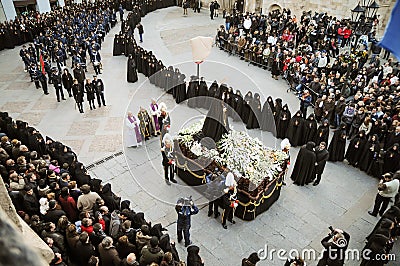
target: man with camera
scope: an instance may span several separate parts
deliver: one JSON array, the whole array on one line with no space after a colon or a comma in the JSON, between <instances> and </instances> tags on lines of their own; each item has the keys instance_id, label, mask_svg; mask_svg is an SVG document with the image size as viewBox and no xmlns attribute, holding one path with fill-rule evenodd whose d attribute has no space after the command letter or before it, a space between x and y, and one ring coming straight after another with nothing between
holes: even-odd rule
<instances>
[{"instance_id":1,"label":"man with camera","mask_svg":"<svg viewBox=\"0 0 400 266\"><path fill-rule=\"evenodd\" d=\"M197 214L199 211L198 207L194 205L194 203L191 197L191 196L188 198L180 198L177 202L175 209L178 215L177 224L177 235L178 243L180 243L184 237L185 243L185 247L189 246L191 243L190 238L191 216ZM182 231L183 232L183 238L182 236Z\"/></svg>"},{"instance_id":2,"label":"man with camera","mask_svg":"<svg viewBox=\"0 0 400 266\"><path fill-rule=\"evenodd\" d=\"M396 196L397 193L399 189L399 180L397 179L393 179L392 175L389 173L385 173L383 177L378 185L378 192L376 196L373 211L368 211L368 213L372 216L376 217L379 212L380 217L381 216L382 216L386 210L391 199Z\"/></svg>"},{"instance_id":3,"label":"man with camera","mask_svg":"<svg viewBox=\"0 0 400 266\"><path fill-rule=\"evenodd\" d=\"M350 235L346 232L340 229L335 229L331 226L329 226L330 232L323 240L322 238L321 244L323 245L324 249L322 257L316 266L340 266L344 265L345 256L345 252L348 246L350 238Z\"/></svg>"}]
</instances>

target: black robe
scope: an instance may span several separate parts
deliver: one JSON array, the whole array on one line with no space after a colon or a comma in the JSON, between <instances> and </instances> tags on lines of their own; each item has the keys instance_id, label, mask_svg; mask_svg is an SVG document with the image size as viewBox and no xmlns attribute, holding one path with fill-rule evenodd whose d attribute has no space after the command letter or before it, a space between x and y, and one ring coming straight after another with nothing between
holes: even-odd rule
<instances>
[{"instance_id":1,"label":"black robe","mask_svg":"<svg viewBox=\"0 0 400 266\"><path fill-rule=\"evenodd\" d=\"M225 110L225 104L215 99L212 104L212 105L205 119L202 130L204 136L212 138L216 142L220 140L223 134L227 133L230 129L229 128L228 117L227 110Z\"/></svg>"},{"instance_id":2,"label":"black robe","mask_svg":"<svg viewBox=\"0 0 400 266\"><path fill-rule=\"evenodd\" d=\"M234 121L236 122L241 121L243 105L243 99L242 95L237 93L232 96L232 108L233 108L235 112L236 113L232 115Z\"/></svg>"},{"instance_id":3,"label":"black robe","mask_svg":"<svg viewBox=\"0 0 400 266\"><path fill-rule=\"evenodd\" d=\"M275 121L274 116L275 107L273 101L271 97L269 96L265 102L263 106L262 113L261 121L261 125L260 126L261 130L270 132L275 133L276 129Z\"/></svg>"},{"instance_id":4,"label":"black robe","mask_svg":"<svg viewBox=\"0 0 400 266\"><path fill-rule=\"evenodd\" d=\"M136 67L135 61L134 59L130 57L128 60L127 65L127 82L129 82L133 83L138 81L138 79Z\"/></svg>"},{"instance_id":5,"label":"black robe","mask_svg":"<svg viewBox=\"0 0 400 266\"><path fill-rule=\"evenodd\" d=\"M242 112L242 118L241 116L243 123L245 123L247 125L250 115L251 110L251 106L250 105L253 100L252 94L249 91L244 98Z\"/></svg>"},{"instance_id":6,"label":"black robe","mask_svg":"<svg viewBox=\"0 0 400 266\"><path fill-rule=\"evenodd\" d=\"M303 145L309 141L314 141L316 136L317 130L317 123L314 114L312 114L304 121L304 125L303 128L304 128L303 132L303 136L301 145Z\"/></svg>"},{"instance_id":7,"label":"black robe","mask_svg":"<svg viewBox=\"0 0 400 266\"><path fill-rule=\"evenodd\" d=\"M305 147L302 147L299 152L290 178L294 181L294 184L302 186L311 182L315 177L315 168L316 156L314 152L315 143L311 142L308 142Z\"/></svg>"},{"instance_id":8,"label":"black robe","mask_svg":"<svg viewBox=\"0 0 400 266\"><path fill-rule=\"evenodd\" d=\"M277 122L277 129L276 127L277 138L281 138L282 139L286 138L287 132L291 117L291 114L287 106L288 105L285 105L279 114L279 118Z\"/></svg>"},{"instance_id":9,"label":"black robe","mask_svg":"<svg viewBox=\"0 0 400 266\"><path fill-rule=\"evenodd\" d=\"M199 82L192 77L192 79L189 83L187 93L187 98L188 100L187 105L191 108L196 108L197 106L197 99L199 88Z\"/></svg>"},{"instance_id":10,"label":"black robe","mask_svg":"<svg viewBox=\"0 0 400 266\"><path fill-rule=\"evenodd\" d=\"M393 145L397 147L395 151L392 146L389 150L385 153L384 159L383 172L386 173L392 172L393 173L400 169L400 160L399 145L397 144Z\"/></svg>"},{"instance_id":11,"label":"black robe","mask_svg":"<svg viewBox=\"0 0 400 266\"><path fill-rule=\"evenodd\" d=\"M356 167L360 159L362 151L364 150L364 146L366 145L367 141L363 131L362 133L360 132L354 137L351 140L349 144L345 155L345 159L347 160L349 164Z\"/></svg>"},{"instance_id":12,"label":"black robe","mask_svg":"<svg viewBox=\"0 0 400 266\"><path fill-rule=\"evenodd\" d=\"M178 74L178 83L179 83L176 90L176 96L175 100L177 104L178 104L186 100L187 99L186 90L186 85L185 80L186 76L182 73L181 72L179 76Z\"/></svg>"},{"instance_id":13,"label":"black robe","mask_svg":"<svg viewBox=\"0 0 400 266\"><path fill-rule=\"evenodd\" d=\"M358 162L360 170L365 171L367 171L371 164L375 157L376 158L377 158L379 151L379 146L378 137L374 134L368 141L364 147L363 151L361 151L361 155ZM374 135L376 140L371 140Z\"/></svg>"},{"instance_id":14,"label":"black robe","mask_svg":"<svg viewBox=\"0 0 400 266\"><path fill-rule=\"evenodd\" d=\"M206 98L208 95L208 87L206 82L202 80L201 82L200 80L198 94L199 98L196 101L197 108L198 107L200 107L208 109L207 105L206 104Z\"/></svg>"},{"instance_id":15,"label":"black robe","mask_svg":"<svg viewBox=\"0 0 400 266\"><path fill-rule=\"evenodd\" d=\"M328 145L329 131L329 124L322 124L318 127L315 139L315 144L318 145L322 142L325 142L327 146Z\"/></svg>"},{"instance_id":16,"label":"black robe","mask_svg":"<svg viewBox=\"0 0 400 266\"><path fill-rule=\"evenodd\" d=\"M344 128L340 128L335 131L332 139L328 149L329 153L329 161L335 162L338 161L343 161L344 159L345 154L346 138L346 129L344 125Z\"/></svg>"},{"instance_id":17,"label":"black robe","mask_svg":"<svg viewBox=\"0 0 400 266\"><path fill-rule=\"evenodd\" d=\"M304 117L303 119L302 114L299 110L290 120L287 132L287 137L289 140L292 146L296 147L300 145L301 145L303 135Z\"/></svg>"},{"instance_id":18,"label":"black robe","mask_svg":"<svg viewBox=\"0 0 400 266\"><path fill-rule=\"evenodd\" d=\"M262 113L260 98L255 93L255 97L250 104L251 110L249 114L249 118L247 122L246 128L248 129L252 129L259 128L260 121L261 117L261 111Z\"/></svg>"},{"instance_id":19,"label":"black robe","mask_svg":"<svg viewBox=\"0 0 400 266\"><path fill-rule=\"evenodd\" d=\"M208 90L208 99L206 101L206 107L207 109L210 108L214 100L215 97L216 99L216 94L219 87L216 81L214 81L211 85Z\"/></svg>"}]
</instances>

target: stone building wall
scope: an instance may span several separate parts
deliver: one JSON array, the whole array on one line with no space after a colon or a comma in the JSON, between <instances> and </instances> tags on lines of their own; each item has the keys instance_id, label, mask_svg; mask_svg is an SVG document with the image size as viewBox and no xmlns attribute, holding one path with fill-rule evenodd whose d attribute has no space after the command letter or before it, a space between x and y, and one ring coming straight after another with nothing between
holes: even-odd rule
<instances>
[{"instance_id":1,"label":"stone building wall","mask_svg":"<svg viewBox=\"0 0 400 266\"><path fill-rule=\"evenodd\" d=\"M244 2L244 11L255 12L260 12L261 9L263 13L268 13L271 9L278 8L290 8L293 14L300 18L302 11L322 12L326 12L331 15L341 18L346 17L351 18L351 12L350 10L355 8L359 1L360 0L311 0L307 1L291 0L238 0ZM393 8L396 0L377 0L377 2L381 7L376 14L380 15L381 26L377 36L383 35L385 27L390 17L391 11ZM227 10L231 10L235 0L218 0L218 2L221 6L221 12L224 7ZM203 7L208 8L209 4L212 0L203 0Z\"/></svg>"}]
</instances>

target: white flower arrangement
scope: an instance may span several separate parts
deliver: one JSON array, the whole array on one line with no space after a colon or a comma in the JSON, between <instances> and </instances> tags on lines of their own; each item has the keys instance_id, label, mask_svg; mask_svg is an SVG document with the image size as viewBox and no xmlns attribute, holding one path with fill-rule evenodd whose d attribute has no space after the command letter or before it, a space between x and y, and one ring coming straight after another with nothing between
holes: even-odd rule
<instances>
[{"instance_id":1,"label":"white flower arrangement","mask_svg":"<svg viewBox=\"0 0 400 266\"><path fill-rule=\"evenodd\" d=\"M192 135L197 133L202 129L203 121L200 121L183 130L179 131L178 138L181 144L185 145L195 155L199 157L201 156L212 159L219 164L224 166L233 171L239 172L246 178L250 179L251 182L257 186L266 178L273 179L282 171L281 167L281 163L288 158L285 152L265 147L259 139L250 137L247 133L233 130L223 136L217 144L217 149L208 149L199 143L194 141Z\"/></svg>"}]
</instances>

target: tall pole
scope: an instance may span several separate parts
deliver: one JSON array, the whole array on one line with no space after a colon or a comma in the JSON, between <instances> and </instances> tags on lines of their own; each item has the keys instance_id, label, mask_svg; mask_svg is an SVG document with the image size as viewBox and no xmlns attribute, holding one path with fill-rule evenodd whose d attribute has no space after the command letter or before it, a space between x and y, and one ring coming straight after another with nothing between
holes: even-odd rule
<instances>
[{"instance_id":1,"label":"tall pole","mask_svg":"<svg viewBox=\"0 0 400 266\"><path fill-rule=\"evenodd\" d=\"M200 63L197 63L197 79L201 78L198 76L200 76L199 71L200 73L199 69L200 71Z\"/></svg>"}]
</instances>

